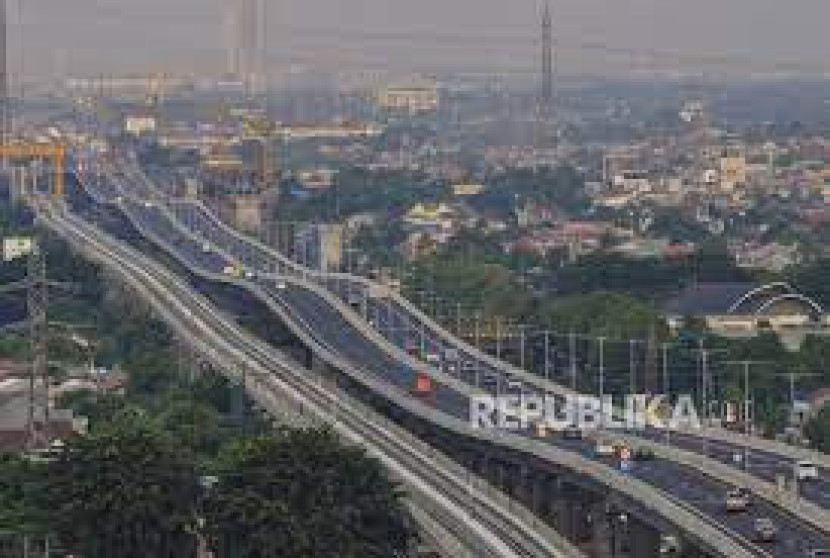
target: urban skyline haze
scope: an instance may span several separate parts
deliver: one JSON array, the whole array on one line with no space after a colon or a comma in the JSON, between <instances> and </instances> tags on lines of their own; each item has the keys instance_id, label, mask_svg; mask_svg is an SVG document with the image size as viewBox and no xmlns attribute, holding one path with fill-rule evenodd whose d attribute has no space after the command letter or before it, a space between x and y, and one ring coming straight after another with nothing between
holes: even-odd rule
<instances>
[{"instance_id":1,"label":"urban skyline haze","mask_svg":"<svg viewBox=\"0 0 830 558\"><path fill-rule=\"evenodd\" d=\"M333 64L346 69L410 63L419 67L492 69L509 68L533 70L542 0L422 0L415 2L408 0L284 0L268 2L271 70L290 64ZM796 63L819 73L830 72L824 56L830 49L830 37L824 31L830 16L830 4L823 0L696 0L552 0L555 37L560 44L559 69L564 73L602 72L619 61L608 61L608 52L591 52L583 46L600 44L637 52L652 49L682 53L682 58L715 55L727 57L732 68L747 58L758 62L759 71L772 71L780 63ZM228 0L145 0L139 3L122 0L73 0L65 3L52 0L23 0L23 15L17 13L17 3L9 4L11 67L23 63L27 76L104 72L117 73L194 70L201 73L222 70L225 45L223 21ZM14 58L21 44L20 30L25 29L23 57ZM660 70L676 62L659 62Z\"/></svg>"}]
</instances>

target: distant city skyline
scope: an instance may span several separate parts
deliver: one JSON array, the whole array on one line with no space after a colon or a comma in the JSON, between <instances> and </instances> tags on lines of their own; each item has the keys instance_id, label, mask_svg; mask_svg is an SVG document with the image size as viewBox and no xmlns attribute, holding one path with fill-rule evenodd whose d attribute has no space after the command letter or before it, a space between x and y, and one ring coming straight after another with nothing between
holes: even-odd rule
<instances>
[{"instance_id":1,"label":"distant city skyline","mask_svg":"<svg viewBox=\"0 0 830 558\"><path fill-rule=\"evenodd\" d=\"M664 72L674 68L684 70L681 61L696 63L697 56L723 56L729 60L710 60L702 66L714 72L741 66L746 58L756 62L759 71L771 71L780 62L796 63L813 71L830 72L825 56L830 50L830 37L824 30L830 18L830 4L824 0L695 0L551 0L555 37L561 48L556 61L562 73ZM538 63L539 26L543 0L418 0L347 0L270 0L270 63L273 71L318 64L341 69L402 68L469 69L473 71L523 71L531 74ZM10 66L13 70L23 64L26 76L42 78L59 74L132 73L155 71L218 73L226 66L225 0L142 0L74 0L65 3L52 0L24 0L22 18L15 2L10 2ZM649 49L680 53L675 57L626 54L630 51L644 53ZM25 30L25 52L20 56L21 29ZM594 47L605 45L621 50L615 54Z\"/></svg>"}]
</instances>

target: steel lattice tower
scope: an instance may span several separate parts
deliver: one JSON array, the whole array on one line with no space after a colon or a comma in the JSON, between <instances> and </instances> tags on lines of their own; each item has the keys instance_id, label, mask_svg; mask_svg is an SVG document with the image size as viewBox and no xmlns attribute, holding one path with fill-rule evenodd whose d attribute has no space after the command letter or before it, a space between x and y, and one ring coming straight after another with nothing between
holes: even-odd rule
<instances>
[{"instance_id":1,"label":"steel lattice tower","mask_svg":"<svg viewBox=\"0 0 830 558\"><path fill-rule=\"evenodd\" d=\"M45 445L49 439L49 379L47 353L48 323L47 319L48 287L46 276L46 256L41 235L35 235L32 250L28 257L27 300L29 327L30 361L29 390L28 429L27 446L34 447Z\"/></svg>"}]
</instances>

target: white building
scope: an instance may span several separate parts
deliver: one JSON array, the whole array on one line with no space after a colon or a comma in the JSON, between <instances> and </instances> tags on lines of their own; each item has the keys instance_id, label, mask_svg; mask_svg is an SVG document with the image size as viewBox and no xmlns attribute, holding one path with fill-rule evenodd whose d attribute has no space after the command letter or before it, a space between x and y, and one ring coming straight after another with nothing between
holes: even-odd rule
<instances>
[{"instance_id":1,"label":"white building","mask_svg":"<svg viewBox=\"0 0 830 558\"><path fill-rule=\"evenodd\" d=\"M380 107L395 112L405 112L410 114L435 111L438 107L439 101L438 84L433 80L420 79L388 86L379 93L377 101Z\"/></svg>"}]
</instances>

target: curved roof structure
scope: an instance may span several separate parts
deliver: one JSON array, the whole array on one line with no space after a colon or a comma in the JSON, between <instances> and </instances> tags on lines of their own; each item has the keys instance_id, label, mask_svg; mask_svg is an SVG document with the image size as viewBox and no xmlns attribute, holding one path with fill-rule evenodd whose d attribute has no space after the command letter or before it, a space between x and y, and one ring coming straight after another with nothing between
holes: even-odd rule
<instances>
[{"instance_id":1,"label":"curved roof structure","mask_svg":"<svg viewBox=\"0 0 830 558\"><path fill-rule=\"evenodd\" d=\"M743 294L728 310L728 314L751 314L756 313L757 308L762 305L768 300L770 295L775 296L779 294L794 294L798 292L787 283L779 282L774 282L757 287Z\"/></svg>"},{"instance_id":2,"label":"curved roof structure","mask_svg":"<svg viewBox=\"0 0 830 558\"><path fill-rule=\"evenodd\" d=\"M800 306L812 317L818 317L824 315L824 309L815 301L800 293L788 283L776 282L759 286L745 283L702 283L691 286L669 302L664 309L667 313L676 315L707 316L719 315L750 316L766 315L788 303Z\"/></svg>"}]
</instances>

